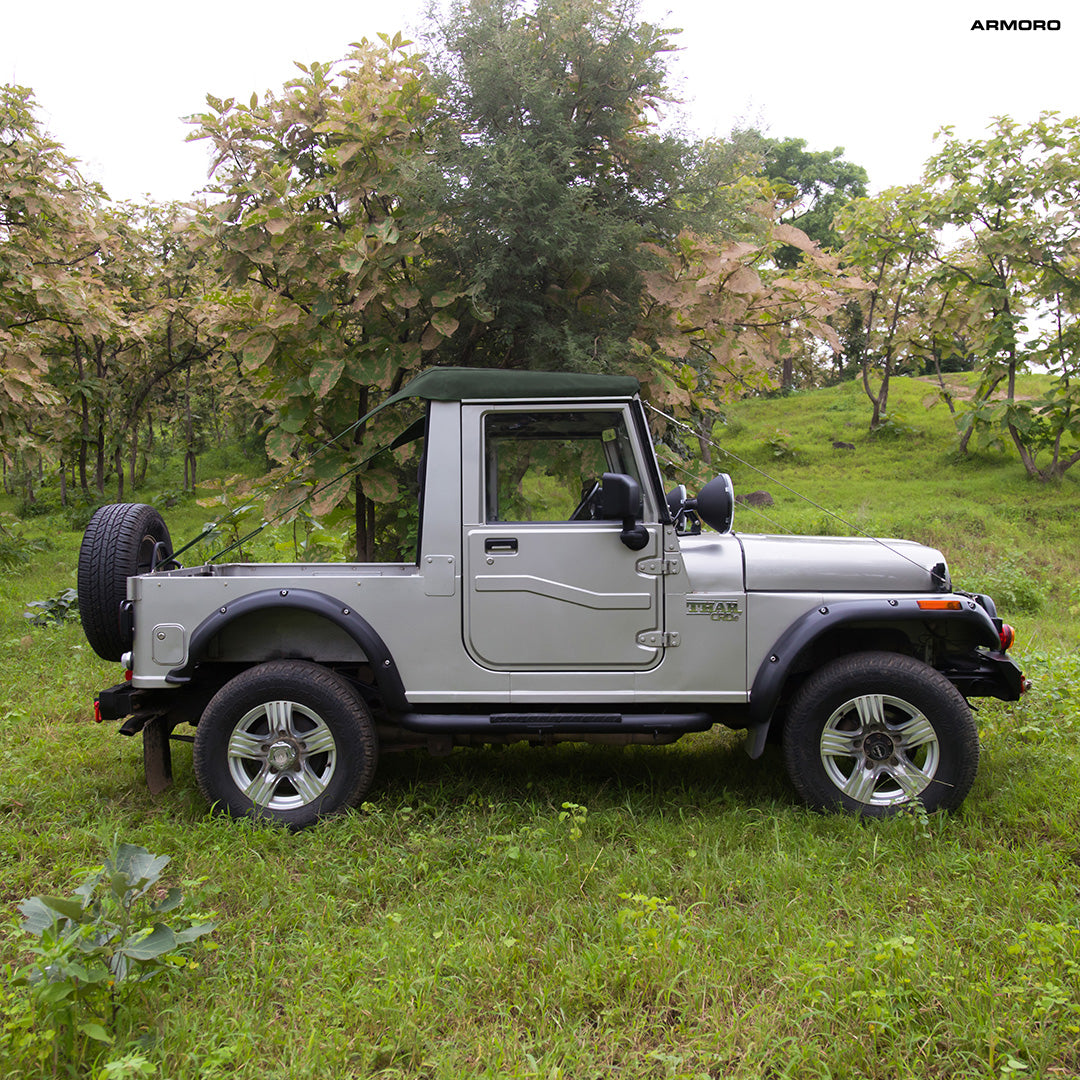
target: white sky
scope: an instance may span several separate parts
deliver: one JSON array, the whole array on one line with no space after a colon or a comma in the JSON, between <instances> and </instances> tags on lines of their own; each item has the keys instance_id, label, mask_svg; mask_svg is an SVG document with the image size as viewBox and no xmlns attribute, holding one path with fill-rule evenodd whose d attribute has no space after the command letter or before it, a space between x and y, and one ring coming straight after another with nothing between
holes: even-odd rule
<instances>
[{"instance_id":1,"label":"white sky","mask_svg":"<svg viewBox=\"0 0 1080 1080\"><path fill-rule=\"evenodd\" d=\"M937 128L951 123L963 137L981 136L991 117L1004 113L1025 122L1047 108L1080 115L1076 57L1080 51L1080 12L1061 0L1035 4L1018 0L876 2L872 0L774 0L752 3L723 0L643 0L644 18L684 29L671 70L687 106L687 127L699 136L725 135L737 121L755 124L775 137L804 137L812 150L844 146L846 158L865 167L875 190L917 179ZM32 86L48 130L114 198L184 199L203 186L208 146L183 141L189 129L180 118L203 109L206 93L242 98L280 87L295 71L292 61L330 61L346 54L351 41L417 26L424 0L377 4L364 0L318 0L307 5L270 0L255 4L202 0L155 6L143 0L7 0L0 24L0 81ZM1058 32L983 32L970 30L974 19L1036 17L1061 18Z\"/></svg>"}]
</instances>

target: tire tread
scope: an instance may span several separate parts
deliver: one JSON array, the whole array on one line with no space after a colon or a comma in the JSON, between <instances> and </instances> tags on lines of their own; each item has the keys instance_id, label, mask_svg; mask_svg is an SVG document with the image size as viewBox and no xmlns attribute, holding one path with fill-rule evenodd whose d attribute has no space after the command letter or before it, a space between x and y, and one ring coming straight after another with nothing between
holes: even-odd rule
<instances>
[{"instance_id":1,"label":"tire tread","mask_svg":"<svg viewBox=\"0 0 1080 1080\"><path fill-rule=\"evenodd\" d=\"M979 753L978 732L968 704L953 684L936 669L906 654L870 650L837 658L809 676L792 698L783 732L783 754L790 780L801 798L811 807L821 810L845 809L869 816L888 816L899 811L903 804L880 806L856 804L834 786L823 768L817 743L826 720L845 695L874 692L890 694L911 702L931 717L942 753L942 763L935 778L918 797L928 811L956 809L968 794L977 776Z\"/></svg>"},{"instance_id":2,"label":"tire tread","mask_svg":"<svg viewBox=\"0 0 1080 1080\"><path fill-rule=\"evenodd\" d=\"M378 740L371 714L359 693L339 673L307 660L270 661L247 669L228 682L209 703L197 725L193 749L193 768L201 792L214 807L232 816L275 820L293 829L305 828L319 820L359 805L370 788L378 761ZM237 788L228 771L226 753L228 739L239 716L262 700L274 700L289 694L308 705L316 697L324 721L335 731L342 784L326 803L290 811L260 812ZM339 781L336 773L331 786Z\"/></svg>"},{"instance_id":3,"label":"tire tread","mask_svg":"<svg viewBox=\"0 0 1080 1080\"><path fill-rule=\"evenodd\" d=\"M165 544L171 554L171 538L159 512L148 504L121 503L102 506L94 513L83 536L77 564L77 587L80 616L85 636L96 653L104 660L119 660L132 643L120 630L119 607L127 595L127 578L138 572L138 555L143 538L149 536Z\"/></svg>"}]
</instances>

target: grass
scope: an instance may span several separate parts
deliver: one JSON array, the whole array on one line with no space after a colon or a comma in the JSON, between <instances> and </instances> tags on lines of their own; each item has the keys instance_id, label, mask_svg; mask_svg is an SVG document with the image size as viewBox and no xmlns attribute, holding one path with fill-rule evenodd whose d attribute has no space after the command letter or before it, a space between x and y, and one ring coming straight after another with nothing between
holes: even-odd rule
<instances>
[{"instance_id":1,"label":"grass","mask_svg":"<svg viewBox=\"0 0 1080 1080\"><path fill-rule=\"evenodd\" d=\"M165 878L182 886L194 910L217 911L213 948L194 947L197 964L137 991L110 1047L89 1048L75 1075L258 1078L414 1077L869 1078L1074 1076L1080 1073L1080 784L1080 662L1075 657L1077 556L1069 523L1078 502L1071 480L1051 490L1028 482L1014 460L956 461L942 408L916 415L923 434L870 440L854 387L784 399L746 403L733 410L722 442L745 460L869 528L935 541L950 555L955 579L1012 590L1022 659L1036 686L1021 704L984 703L978 713L984 752L976 785L958 814L871 822L809 813L797 803L774 751L751 763L732 733L710 732L665 748L469 749L438 760L419 755L386 756L364 810L299 834L214 817L197 792L187 749L176 746L174 788L152 799L143 785L140 745L92 723L90 701L118 672L92 655L75 623L31 630L22 617L23 605L71 587L79 534L54 513L26 521L25 536L51 545L23 569L0 576L0 646L5 654L0 704L0 911L10 920L0 946L0 963L25 963L27 945L14 926L20 898L66 891L120 839L173 857ZM50 1072L52 1062L17 1044L18 990L0 989L0 1078ZM770 480L736 471L737 490L770 489L776 499L769 526L812 531L820 515ZM208 513L184 498L165 515L176 537L193 536ZM793 460L776 459L765 439L779 427L801 451ZM903 404L921 391L905 383L894 391ZM856 451L833 451L833 439L856 443ZM39 1052L48 1025L35 1025Z\"/></svg>"}]
</instances>

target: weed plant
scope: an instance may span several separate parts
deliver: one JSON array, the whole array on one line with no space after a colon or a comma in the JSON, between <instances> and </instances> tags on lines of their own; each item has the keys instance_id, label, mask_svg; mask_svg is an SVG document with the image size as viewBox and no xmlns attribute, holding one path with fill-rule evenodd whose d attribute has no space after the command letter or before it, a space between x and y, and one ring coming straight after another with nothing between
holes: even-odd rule
<instances>
[{"instance_id":1,"label":"weed plant","mask_svg":"<svg viewBox=\"0 0 1080 1080\"><path fill-rule=\"evenodd\" d=\"M5 657L0 703L0 906L10 929L0 944L0 965L32 961L16 928L25 897L62 892L119 839L172 857L173 878L217 913L216 948L195 967L130 989L126 1028L109 1075L244 1080L356 1077L682 1078L700 1080L1064 1077L1080 1075L1080 687L1075 484L1033 485L1009 456L958 461L946 407L921 408L929 384L898 379L894 410L922 433L869 440L856 386L734 406L723 444L736 453L736 490L769 489L777 502L761 526L740 506L736 526L745 531L852 531L748 467L754 465L865 531L930 541L948 554L955 582L996 589L1003 615L1018 626L1017 653L1035 686L1017 705L981 701L977 716L984 750L977 783L958 814L869 821L810 813L796 802L773 748L757 763L745 758L738 733L705 732L666 748L470 749L443 759L387 754L364 808L300 834L216 817L198 794L184 745L174 748L175 786L155 799L145 791L140 744L92 723L91 695L120 674L94 657L75 623L28 627L25 603L72 588L79 535L56 513L24 522L25 536L50 541L18 575L0 575L0 641ZM30 1076L39 1018L18 986L0 987L0 1078ZM183 498L165 516L178 540L197 535L208 512ZM801 454L779 463L764 440L780 428ZM253 557L271 558L285 534L259 540Z\"/></svg>"}]
</instances>

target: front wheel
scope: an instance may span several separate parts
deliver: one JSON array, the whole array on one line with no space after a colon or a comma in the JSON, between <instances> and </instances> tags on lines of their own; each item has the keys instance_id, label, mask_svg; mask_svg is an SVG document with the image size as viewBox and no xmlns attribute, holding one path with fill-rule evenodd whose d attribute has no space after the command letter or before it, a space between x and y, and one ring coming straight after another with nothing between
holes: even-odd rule
<instances>
[{"instance_id":1,"label":"front wheel","mask_svg":"<svg viewBox=\"0 0 1080 1080\"><path fill-rule=\"evenodd\" d=\"M193 763L198 784L209 802L230 815L269 818L296 830L359 803L371 785L377 760L377 739L372 718L360 696L343 677L319 665L305 661L275 661L252 667L231 680L214 696L199 721L195 734Z\"/></svg>"},{"instance_id":2,"label":"front wheel","mask_svg":"<svg viewBox=\"0 0 1080 1080\"><path fill-rule=\"evenodd\" d=\"M792 783L806 802L816 809L846 809L868 816L885 817L916 799L929 811L958 808L974 782L979 756L977 728L968 705L957 689L935 669L907 655L868 651L834 660L810 676L793 697L783 735L784 758Z\"/></svg>"}]
</instances>

